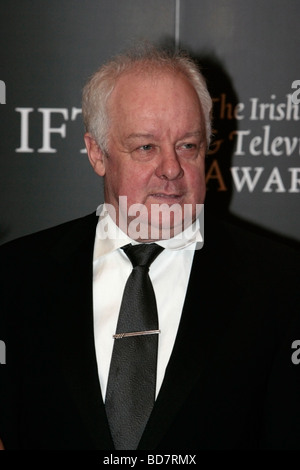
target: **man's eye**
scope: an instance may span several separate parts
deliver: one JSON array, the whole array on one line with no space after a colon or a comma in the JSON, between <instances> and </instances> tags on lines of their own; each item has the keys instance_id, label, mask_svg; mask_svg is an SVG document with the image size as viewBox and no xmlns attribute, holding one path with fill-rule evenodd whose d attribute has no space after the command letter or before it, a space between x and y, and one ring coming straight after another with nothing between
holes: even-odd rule
<instances>
[{"instance_id":1,"label":"man's eye","mask_svg":"<svg viewBox=\"0 0 300 470\"><path fill-rule=\"evenodd\" d=\"M139 148L144 151L148 151L152 149L154 147L150 144L145 144L147 145L143 145L140 147Z\"/></svg>"},{"instance_id":2,"label":"man's eye","mask_svg":"<svg viewBox=\"0 0 300 470\"><path fill-rule=\"evenodd\" d=\"M157 154L157 146L154 144L143 144L145 145L140 145L134 148L131 153L132 154L132 158L137 160L144 161L148 161L154 158Z\"/></svg>"},{"instance_id":3,"label":"man's eye","mask_svg":"<svg viewBox=\"0 0 300 470\"><path fill-rule=\"evenodd\" d=\"M192 143L187 143L182 145L183 148L188 150L193 149L197 148L196 147L196 145Z\"/></svg>"}]
</instances>

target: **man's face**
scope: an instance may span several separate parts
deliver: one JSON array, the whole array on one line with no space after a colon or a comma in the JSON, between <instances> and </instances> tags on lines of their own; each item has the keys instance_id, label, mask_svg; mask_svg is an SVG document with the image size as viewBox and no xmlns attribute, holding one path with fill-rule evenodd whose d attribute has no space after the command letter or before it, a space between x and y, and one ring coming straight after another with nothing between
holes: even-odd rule
<instances>
[{"instance_id":1,"label":"man's face","mask_svg":"<svg viewBox=\"0 0 300 470\"><path fill-rule=\"evenodd\" d=\"M170 237L182 231L184 221L196 218L196 204L203 204L205 196L205 176L204 169L205 147L204 124L199 100L195 91L185 77L179 74L155 74L151 76L130 73L120 78L109 100L108 107L110 119L110 129L108 143L108 155L101 154L100 163L94 166L96 172L104 177L105 203L113 205L117 216L117 223L124 231L124 219L127 226L137 228L136 221L146 230L139 238L146 240L169 237L163 236L165 224L171 229ZM158 208L162 204L166 205L157 218ZM151 225L154 230L155 236L150 232ZM139 208L143 207L142 212L136 212ZM172 205L175 213L169 211ZM144 206L132 206L139 203Z\"/></svg>"}]
</instances>

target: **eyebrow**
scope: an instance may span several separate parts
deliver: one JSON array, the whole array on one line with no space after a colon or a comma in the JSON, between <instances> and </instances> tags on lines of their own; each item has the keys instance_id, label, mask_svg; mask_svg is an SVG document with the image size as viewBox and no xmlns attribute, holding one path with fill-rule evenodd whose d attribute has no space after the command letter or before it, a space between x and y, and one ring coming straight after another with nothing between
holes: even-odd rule
<instances>
[{"instance_id":1,"label":"eyebrow","mask_svg":"<svg viewBox=\"0 0 300 470\"><path fill-rule=\"evenodd\" d=\"M149 138L153 139L155 138L153 134L143 133L132 133L134 134L130 134L125 140L127 141L139 138Z\"/></svg>"},{"instance_id":2,"label":"eyebrow","mask_svg":"<svg viewBox=\"0 0 300 470\"><path fill-rule=\"evenodd\" d=\"M146 138L155 139L155 137L153 134L147 133L132 133L124 140L128 141L133 140L139 138ZM197 130L198 131L189 132L187 133L179 139L177 140L182 140L189 137L197 137L202 135L202 132Z\"/></svg>"},{"instance_id":3,"label":"eyebrow","mask_svg":"<svg viewBox=\"0 0 300 470\"><path fill-rule=\"evenodd\" d=\"M202 132L200 130L196 130L198 131L190 132L186 133L182 138L183 139L178 139L180 140L184 139L188 137L197 137L202 135Z\"/></svg>"}]
</instances>

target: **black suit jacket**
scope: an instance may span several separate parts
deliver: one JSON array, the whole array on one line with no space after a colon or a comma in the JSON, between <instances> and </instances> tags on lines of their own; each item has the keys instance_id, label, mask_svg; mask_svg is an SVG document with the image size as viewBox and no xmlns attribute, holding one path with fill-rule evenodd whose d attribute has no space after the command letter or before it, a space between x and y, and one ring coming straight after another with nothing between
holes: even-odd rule
<instances>
[{"instance_id":1,"label":"black suit jacket","mask_svg":"<svg viewBox=\"0 0 300 470\"><path fill-rule=\"evenodd\" d=\"M158 398L140 443L139 449L159 451L189 451L228 449L300 449L300 366L292 362L292 342L300 339L299 320L298 253L226 223L209 221L206 217L204 248L196 251L177 337ZM7 449L41 449L114 450L109 430L99 384L93 334L92 267L93 246L97 219L94 214L4 245L1 249L0 339L6 343L6 364L0 366L0 434Z\"/></svg>"}]
</instances>

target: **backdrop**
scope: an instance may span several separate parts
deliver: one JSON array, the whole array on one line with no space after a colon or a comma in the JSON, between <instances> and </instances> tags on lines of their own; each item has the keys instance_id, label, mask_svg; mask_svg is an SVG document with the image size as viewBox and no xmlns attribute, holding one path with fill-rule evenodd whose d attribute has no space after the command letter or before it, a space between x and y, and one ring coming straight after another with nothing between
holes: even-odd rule
<instances>
[{"instance_id":1,"label":"backdrop","mask_svg":"<svg viewBox=\"0 0 300 470\"><path fill-rule=\"evenodd\" d=\"M1 243L91 212L103 201L102 180L94 174L83 150L83 126L81 116L81 90L86 79L107 59L137 40L144 39L187 49L201 64L214 100L214 140L207 158L207 206L222 215L227 213L293 242L299 241L300 145L299 125L300 115L300 39L299 30L300 0L139 0L1 0L0 33L0 159L1 217L0 221Z\"/></svg>"}]
</instances>

